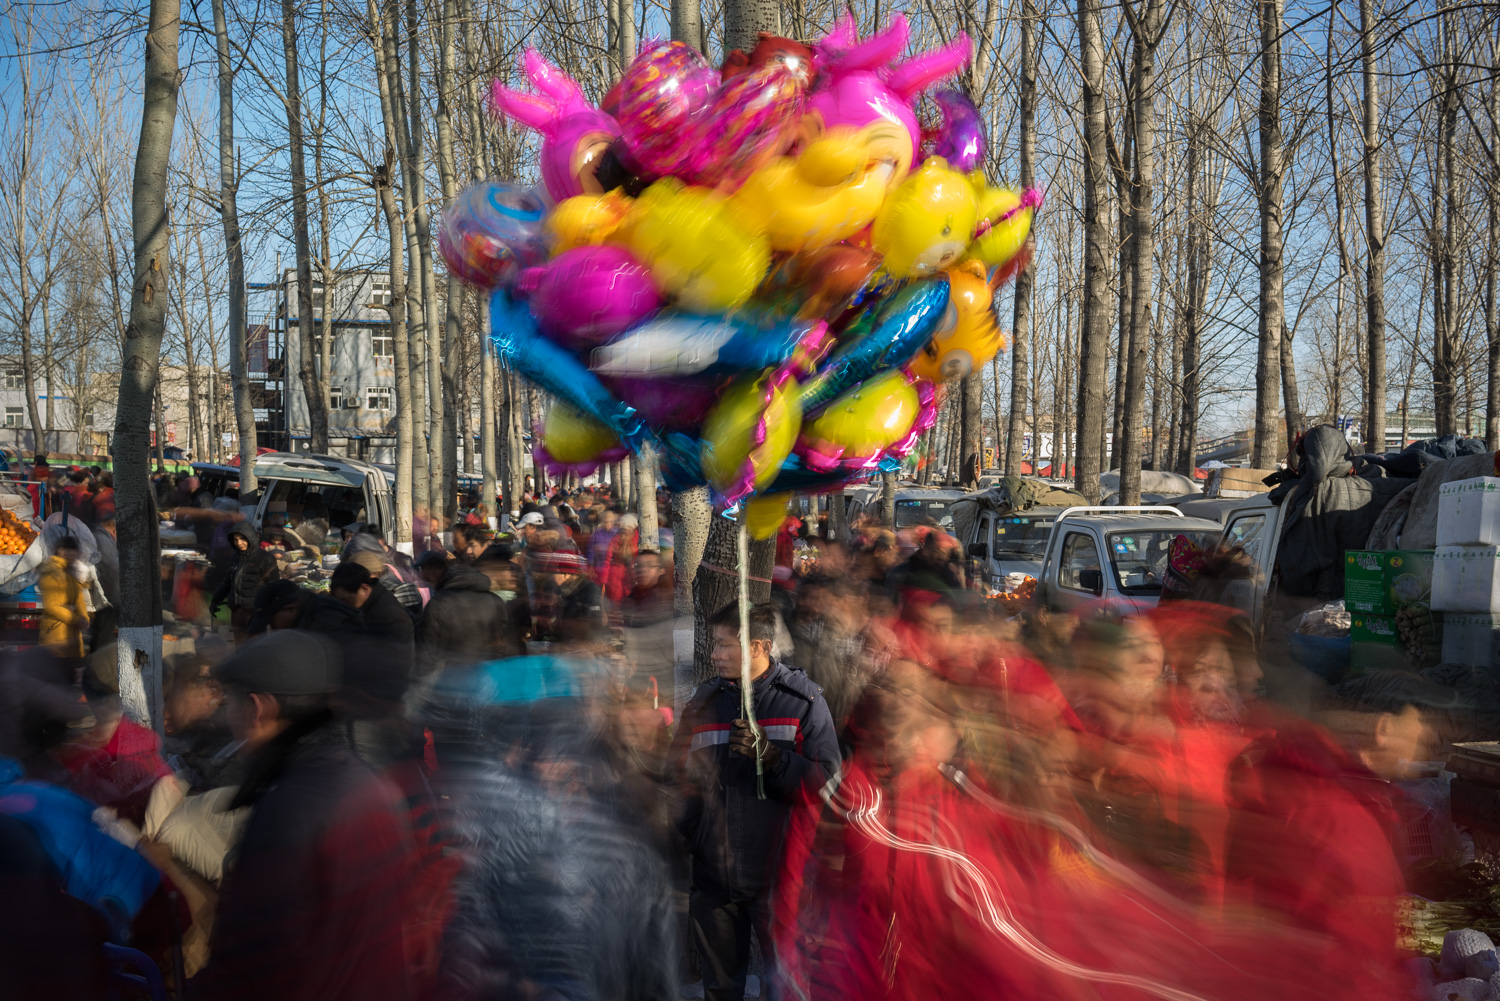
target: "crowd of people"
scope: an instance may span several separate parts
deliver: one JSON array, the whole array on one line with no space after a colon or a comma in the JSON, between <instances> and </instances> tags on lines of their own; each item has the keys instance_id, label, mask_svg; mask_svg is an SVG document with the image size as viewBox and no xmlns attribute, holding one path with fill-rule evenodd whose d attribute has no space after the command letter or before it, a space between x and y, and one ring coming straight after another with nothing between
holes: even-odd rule
<instances>
[{"instance_id":1,"label":"crowd of people","mask_svg":"<svg viewBox=\"0 0 1500 1001\"><path fill-rule=\"evenodd\" d=\"M826 538L817 521L789 517L776 542L775 570L749 606L712 609L696 675L677 643L671 530L623 511L605 487L528 499L509 534L461 520L446 547L410 557L389 546L379 525L326 529L342 556L324 593L284 578L273 546L245 522L212 521L227 553L207 603L231 610L232 632L208 632L167 659L161 739L122 710L115 648L85 653L86 612L0 667L0 833L7 906L0 955L18 997L102 997L103 941L127 943L158 962L179 998L668 999L699 980L708 999L775 998L1361 999L1411 997L1416 985L1397 946L1406 776L1431 753L1428 713L1440 700L1416 677L1373 672L1326 693L1310 715L1268 700L1249 623L1227 606L1177 599L1146 613L1101 603L1067 615L1030 602L992 600L971 585L960 546L938 526L854 525L846 542Z\"/></svg>"}]
</instances>

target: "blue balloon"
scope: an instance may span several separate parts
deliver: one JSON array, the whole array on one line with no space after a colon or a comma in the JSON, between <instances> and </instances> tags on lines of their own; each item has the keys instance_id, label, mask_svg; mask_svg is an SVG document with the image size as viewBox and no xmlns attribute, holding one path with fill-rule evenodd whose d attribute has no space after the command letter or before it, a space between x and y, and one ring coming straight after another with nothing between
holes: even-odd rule
<instances>
[{"instance_id":1,"label":"blue balloon","mask_svg":"<svg viewBox=\"0 0 1500 1001\"><path fill-rule=\"evenodd\" d=\"M618 377L689 377L701 375L734 375L779 366L803 350L809 370L829 338L825 322L787 321L767 329L738 318L677 313L660 315L643 321L590 353L589 369L599 375Z\"/></svg>"},{"instance_id":2,"label":"blue balloon","mask_svg":"<svg viewBox=\"0 0 1500 1001\"><path fill-rule=\"evenodd\" d=\"M491 300L492 341L501 359L530 380L611 429L625 445L634 450L649 436L647 430L634 409L616 399L587 368L565 350L542 335L528 307L512 299L506 290L502 289L493 293Z\"/></svg>"},{"instance_id":3,"label":"blue balloon","mask_svg":"<svg viewBox=\"0 0 1500 1001\"><path fill-rule=\"evenodd\" d=\"M909 284L884 303L874 329L835 351L812 378L804 384L800 396L804 418L812 416L834 399L880 372L906 364L929 341L949 310L949 280L943 273L927 280Z\"/></svg>"},{"instance_id":4,"label":"blue balloon","mask_svg":"<svg viewBox=\"0 0 1500 1001\"><path fill-rule=\"evenodd\" d=\"M757 492L760 496L786 492L819 493L837 489L850 482L884 472L898 472L902 463L901 457L887 455L880 458L874 468L853 473L845 469L818 471L807 468L799 454L792 453L783 463L774 480L765 488Z\"/></svg>"}]
</instances>

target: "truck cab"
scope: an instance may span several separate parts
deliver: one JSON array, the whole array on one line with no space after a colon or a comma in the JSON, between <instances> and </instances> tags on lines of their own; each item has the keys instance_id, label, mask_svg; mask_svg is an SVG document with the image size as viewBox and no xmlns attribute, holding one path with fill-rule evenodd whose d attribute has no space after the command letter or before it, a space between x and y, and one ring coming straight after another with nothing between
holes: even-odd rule
<instances>
[{"instance_id":1,"label":"truck cab","mask_svg":"<svg viewBox=\"0 0 1500 1001\"><path fill-rule=\"evenodd\" d=\"M1260 494L1229 511L1225 517L1221 543L1225 547L1241 546L1253 562L1254 571L1247 587L1235 588L1224 596L1257 625L1257 634L1265 612L1273 567L1278 555L1282 507L1271 503L1268 494Z\"/></svg>"},{"instance_id":2,"label":"truck cab","mask_svg":"<svg viewBox=\"0 0 1500 1001\"><path fill-rule=\"evenodd\" d=\"M1064 509L1055 506L1012 512L989 510L979 511L966 535L965 548L967 555L978 563L979 571L986 585L993 589L1002 587L1011 574L1021 574L1040 579L1048 542L1056 519Z\"/></svg>"},{"instance_id":3,"label":"truck cab","mask_svg":"<svg viewBox=\"0 0 1500 1001\"><path fill-rule=\"evenodd\" d=\"M1183 534L1201 547L1214 544L1224 528L1215 521L1187 517L1173 507L1070 507L1058 513L1051 527L1038 586L1040 600L1056 611L1070 611L1099 600L1112 600L1144 612L1160 601L1170 547L1176 537Z\"/></svg>"}]
</instances>

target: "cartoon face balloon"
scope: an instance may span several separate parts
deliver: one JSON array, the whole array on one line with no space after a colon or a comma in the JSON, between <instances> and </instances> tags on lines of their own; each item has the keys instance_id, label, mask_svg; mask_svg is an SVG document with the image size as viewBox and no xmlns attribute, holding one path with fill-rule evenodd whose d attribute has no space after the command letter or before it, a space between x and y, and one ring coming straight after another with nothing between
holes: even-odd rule
<instances>
[{"instance_id":1,"label":"cartoon face balloon","mask_svg":"<svg viewBox=\"0 0 1500 1001\"><path fill-rule=\"evenodd\" d=\"M874 248L885 255L885 268L893 275L899 277L925 277L950 267L963 256L971 240L978 213L975 193L969 178L949 168L944 161L933 157L903 182L885 201L872 227L871 242Z\"/></svg>"},{"instance_id":2,"label":"cartoon face balloon","mask_svg":"<svg viewBox=\"0 0 1500 1001\"><path fill-rule=\"evenodd\" d=\"M627 69L616 89L618 96L617 114L623 137L644 170L657 175L675 174L684 168L692 147L685 139L691 135L697 115L706 107L719 82L719 75L702 55L686 43L671 41L641 52Z\"/></svg>"},{"instance_id":3,"label":"cartoon face balloon","mask_svg":"<svg viewBox=\"0 0 1500 1001\"><path fill-rule=\"evenodd\" d=\"M546 208L541 199L529 189L498 181L481 181L465 189L443 213L439 233L439 250L450 271L464 281L484 289L493 289L509 283L521 269L541 263L547 257L542 228Z\"/></svg>"},{"instance_id":4,"label":"cartoon face balloon","mask_svg":"<svg viewBox=\"0 0 1500 1001\"><path fill-rule=\"evenodd\" d=\"M706 188L688 187L673 179L664 179L649 187L638 200L618 239L649 267L660 289L685 309L703 313L725 312L744 304L766 274L770 263L770 246L764 234L742 210Z\"/></svg>"},{"instance_id":5,"label":"cartoon face balloon","mask_svg":"<svg viewBox=\"0 0 1500 1001\"><path fill-rule=\"evenodd\" d=\"M598 162L607 148L620 134L620 127L615 119L590 105L578 84L556 67L545 61L535 49L528 49L523 58L523 71L539 93L529 95L495 83L493 96L496 107L502 114L535 130L542 135L541 174L549 195L555 202L587 192L599 193L603 190L595 176Z\"/></svg>"},{"instance_id":6,"label":"cartoon face balloon","mask_svg":"<svg viewBox=\"0 0 1500 1001\"><path fill-rule=\"evenodd\" d=\"M1004 337L999 330L993 303L994 289L986 279L984 267L974 260L949 271L950 285L951 318L909 363L909 368L915 376L940 384L951 378L963 378L990 361L1004 346Z\"/></svg>"},{"instance_id":7,"label":"cartoon face balloon","mask_svg":"<svg viewBox=\"0 0 1500 1001\"><path fill-rule=\"evenodd\" d=\"M575 196L558 203L545 219L544 229L554 253L559 254L577 247L604 243L618 230L629 213L631 200L618 192L613 191L603 194L587 194Z\"/></svg>"}]
</instances>

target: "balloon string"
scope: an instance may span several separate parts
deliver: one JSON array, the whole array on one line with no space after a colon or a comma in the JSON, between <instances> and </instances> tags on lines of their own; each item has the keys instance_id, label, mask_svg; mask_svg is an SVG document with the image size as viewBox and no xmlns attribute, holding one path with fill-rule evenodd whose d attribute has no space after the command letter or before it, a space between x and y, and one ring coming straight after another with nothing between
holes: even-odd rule
<instances>
[{"instance_id":1,"label":"balloon string","mask_svg":"<svg viewBox=\"0 0 1500 1001\"><path fill-rule=\"evenodd\" d=\"M754 741L758 799L765 799L762 748L763 732L755 718L751 677L749 575L748 565L749 557L748 529L742 517L737 529L737 542L739 570L738 579L738 598L741 658L742 713L751 731Z\"/></svg>"}]
</instances>

